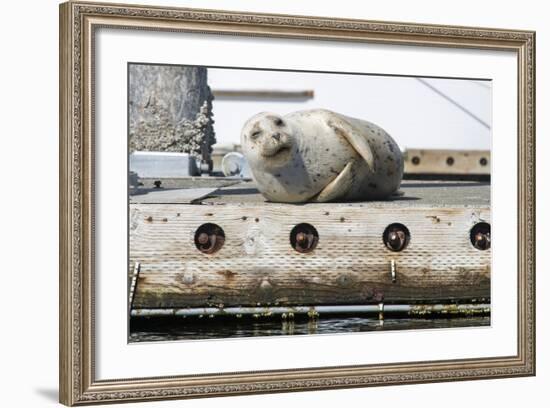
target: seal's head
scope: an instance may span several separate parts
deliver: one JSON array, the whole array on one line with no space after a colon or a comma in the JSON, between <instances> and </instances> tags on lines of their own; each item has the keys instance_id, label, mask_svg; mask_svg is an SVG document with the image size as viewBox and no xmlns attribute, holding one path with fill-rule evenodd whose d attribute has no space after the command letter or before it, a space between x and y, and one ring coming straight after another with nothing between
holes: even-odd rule
<instances>
[{"instance_id":1,"label":"seal's head","mask_svg":"<svg viewBox=\"0 0 550 408\"><path fill-rule=\"evenodd\" d=\"M247 121L244 126L241 135L241 143L244 155L253 167L267 169L276 169L285 166L292 158L294 147L294 141L290 124L286 122L284 118L279 115L272 113L263 112L254 116Z\"/></svg>"}]
</instances>

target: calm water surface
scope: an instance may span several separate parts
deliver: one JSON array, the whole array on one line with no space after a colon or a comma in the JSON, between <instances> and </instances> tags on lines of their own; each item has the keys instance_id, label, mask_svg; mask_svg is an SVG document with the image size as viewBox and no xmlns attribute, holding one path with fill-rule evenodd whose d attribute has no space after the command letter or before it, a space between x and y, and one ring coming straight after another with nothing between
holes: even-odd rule
<instances>
[{"instance_id":1,"label":"calm water surface","mask_svg":"<svg viewBox=\"0 0 550 408\"><path fill-rule=\"evenodd\" d=\"M434 318L433 319L405 318L386 319L382 322L375 318L356 317L322 318L315 320L306 320L284 321L280 319L258 320L243 319L211 320L207 318L194 320L174 319L132 319L130 323L130 342L140 342L231 338L288 335L305 335L397 330L429 329L490 326L490 316L478 316L448 319Z\"/></svg>"}]
</instances>

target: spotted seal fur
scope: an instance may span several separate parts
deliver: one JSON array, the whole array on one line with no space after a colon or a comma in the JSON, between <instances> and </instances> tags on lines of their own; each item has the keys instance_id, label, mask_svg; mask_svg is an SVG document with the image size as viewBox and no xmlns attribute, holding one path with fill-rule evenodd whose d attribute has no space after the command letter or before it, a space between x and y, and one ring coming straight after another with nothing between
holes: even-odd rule
<instances>
[{"instance_id":1,"label":"spotted seal fur","mask_svg":"<svg viewBox=\"0 0 550 408\"><path fill-rule=\"evenodd\" d=\"M294 112L284 116L267 112L256 114L245 123L241 135L242 150L248 162L259 190L269 201L287 203L376 200L385 198L395 193L399 188L403 174L403 158L400 148L388 133L378 126L365 120L348 117L325 109L315 109Z\"/></svg>"}]
</instances>

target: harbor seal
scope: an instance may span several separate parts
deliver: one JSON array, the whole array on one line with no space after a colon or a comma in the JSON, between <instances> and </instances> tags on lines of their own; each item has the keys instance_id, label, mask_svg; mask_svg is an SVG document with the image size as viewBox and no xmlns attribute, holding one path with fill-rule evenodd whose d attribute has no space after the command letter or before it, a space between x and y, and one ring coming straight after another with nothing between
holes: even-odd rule
<instances>
[{"instance_id":1,"label":"harbor seal","mask_svg":"<svg viewBox=\"0 0 550 408\"><path fill-rule=\"evenodd\" d=\"M400 185L403 173L403 157L398 145L382 128L370 122L345 116L325 109L315 109L294 112L284 116L267 112L256 114L245 123L241 135L242 150L249 164L258 189L271 202L291 203L373 200L386 198L396 192Z\"/></svg>"}]
</instances>

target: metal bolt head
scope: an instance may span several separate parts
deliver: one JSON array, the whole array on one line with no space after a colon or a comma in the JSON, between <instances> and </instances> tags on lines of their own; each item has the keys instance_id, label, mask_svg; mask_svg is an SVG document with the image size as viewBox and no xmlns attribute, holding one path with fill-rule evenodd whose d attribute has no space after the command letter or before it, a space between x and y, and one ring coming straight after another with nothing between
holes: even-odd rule
<instances>
[{"instance_id":1,"label":"metal bolt head","mask_svg":"<svg viewBox=\"0 0 550 408\"><path fill-rule=\"evenodd\" d=\"M395 223L387 227L384 233L383 238L385 246L392 251L397 252L402 251L408 245L410 235L408 230L405 226L401 224Z\"/></svg>"},{"instance_id":2,"label":"metal bolt head","mask_svg":"<svg viewBox=\"0 0 550 408\"><path fill-rule=\"evenodd\" d=\"M297 247L295 248L299 251L304 252L311 250L315 243L315 238L313 234L307 234L303 232L299 232L296 236Z\"/></svg>"},{"instance_id":3,"label":"metal bolt head","mask_svg":"<svg viewBox=\"0 0 550 408\"><path fill-rule=\"evenodd\" d=\"M313 226L303 223L305 224L299 224L292 229L290 239L292 247L298 252L303 253L310 252L314 250L318 242L318 236L317 232Z\"/></svg>"},{"instance_id":4,"label":"metal bolt head","mask_svg":"<svg viewBox=\"0 0 550 408\"><path fill-rule=\"evenodd\" d=\"M475 234L474 239L474 247L480 250L486 250L490 248L490 232L479 232Z\"/></svg>"},{"instance_id":5,"label":"metal bolt head","mask_svg":"<svg viewBox=\"0 0 550 408\"><path fill-rule=\"evenodd\" d=\"M307 239L307 237L305 233L303 232L298 232L296 236L296 241L301 244L305 243L305 242Z\"/></svg>"},{"instance_id":6,"label":"metal bolt head","mask_svg":"<svg viewBox=\"0 0 550 408\"><path fill-rule=\"evenodd\" d=\"M206 254L213 254L221 249L224 243L225 239L225 234L223 230L217 224L208 223L200 226L197 230L195 234L195 244L198 250Z\"/></svg>"},{"instance_id":7,"label":"metal bolt head","mask_svg":"<svg viewBox=\"0 0 550 408\"><path fill-rule=\"evenodd\" d=\"M400 250L404 247L405 243L405 235L403 231L397 230L399 231L394 231L390 232L388 242L389 246L394 250Z\"/></svg>"},{"instance_id":8,"label":"metal bolt head","mask_svg":"<svg viewBox=\"0 0 550 408\"><path fill-rule=\"evenodd\" d=\"M491 231L490 224L483 222L479 222L473 226L470 232L470 240L473 247L477 249L482 251L490 249L491 245Z\"/></svg>"},{"instance_id":9,"label":"metal bolt head","mask_svg":"<svg viewBox=\"0 0 550 408\"><path fill-rule=\"evenodd\" d=\"M204 245L208 243L210 239L207 233L203 232L199 234L197 239L200 244Z\"/></svg>"}]
</instances>

